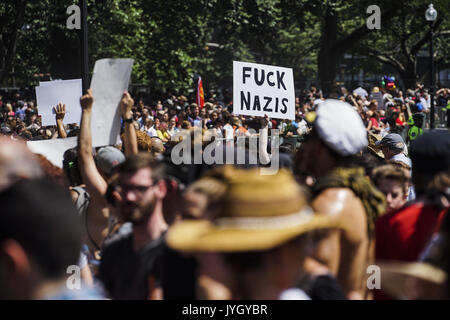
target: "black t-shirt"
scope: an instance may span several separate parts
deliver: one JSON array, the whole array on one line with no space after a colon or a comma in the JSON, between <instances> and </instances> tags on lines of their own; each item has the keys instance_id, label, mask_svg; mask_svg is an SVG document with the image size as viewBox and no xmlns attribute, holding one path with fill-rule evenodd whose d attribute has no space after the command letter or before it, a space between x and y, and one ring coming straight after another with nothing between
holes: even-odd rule
<instances>
[{"instance_id":1,"label":"black t-shirt","mask_svg":"<svg viewBox=\"0 0 450 320\"><path fill-rule=\"evenodd\" d=\"M345 294L337 281L333 276L329 275L321 275L311 279L310 288L306 292L312 300L346 300Z\"/></svg>"},{"instance_id":2,"label":"black t-shirt","mask_svg":"<svg viewBox=\"0 0 450 320\"><path fill-rule=\"evenodd\" d=\"M158 239L151 242L137 252L133 251L132 232L117 238L107 243L102 250L102 256L99 271L98 278L104 285L111 298L116 299L147 299L149 294L149 281L152 276L156 287L161 287L162 261L162 254L164 247L164 235Z\"/></svg>"},{"instance_id":3,"label":"black t-shirt","mask_svg":"<svg viewBox=\"0 0 450 320\"><path fill-rule=\"evenodd\" d=\"M438 106L442 108L447 106L447 104L449 97L445 95L444 97L444 95L440 95L437 100L438 100Z\"/></svg>"},{"instance_id":4,"label":"black t-shirt","mask_svg":"<svg viewBox=\"0 0 450 320\"><path fill-rule=\"evenodd\" d=\"M172 249L165 245L163 256L163 262L164 266L162 274L162 283L164 300L196 300L196 290L197 273L196 275L197 263L194 257L186 256L179 252Z\"/></svg>"}]
</instances>

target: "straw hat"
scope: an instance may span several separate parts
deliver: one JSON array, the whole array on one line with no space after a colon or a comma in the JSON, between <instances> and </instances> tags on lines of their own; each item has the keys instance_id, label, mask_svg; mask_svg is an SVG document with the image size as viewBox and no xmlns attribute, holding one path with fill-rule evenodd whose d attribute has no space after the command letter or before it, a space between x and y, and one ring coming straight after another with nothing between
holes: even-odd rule
<instances>
[{"instance_id":1,"label":"straw hat","mask_svg":"<svg viewBox=\"0 0 450 320\"><path fill-rule=\"evenodd\" d=\"M381 262L376 263L380 267L381 275L381 289L389 295L399 299L441 299L445 294L447 275L444 271L430 264L421 262L403 262L391 261Z\"/></svg>"},{"instance_id":2,"label":"straw hat","mask_svg":"<svg viewBox=\"0 0 450 320\"><path fill-rule=\"evenodd\" d=\"M236 169L231 166L222 166L214 174L226 184L226 190L213 217L208 220L182 221L174 225L169 229L166 239L169 246L175 249L185 251L207 251L230 252L268 250L278 246L308 231L321 228L331 228L340 227L338 222L326 216L316 215L307 205L300 188L289 171L281 168L276 175L261 175L259 169Z\"/></svg>"},{"instance_id":3,"label":"straw hat","mask_svg":"<svg viewBox=\"0 0 450 320\"><path fill-rule=\"evenodd\" d=\"M370 133L368 137L369 144L368 147L369 151L375 155L383 159L384 159L384 155L382 151L380 146L376 144L377 142L382 140L382 139L381 135L377 134Z\"/></svg>"}]
</instances>

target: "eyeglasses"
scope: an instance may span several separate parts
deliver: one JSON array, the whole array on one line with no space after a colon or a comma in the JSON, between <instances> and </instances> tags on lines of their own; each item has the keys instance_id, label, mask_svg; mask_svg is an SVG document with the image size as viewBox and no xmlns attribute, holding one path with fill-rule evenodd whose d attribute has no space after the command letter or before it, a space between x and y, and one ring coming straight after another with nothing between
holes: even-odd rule
<instances>
[{"instance_id":1,"label":"eyeglasses","mask_svg":"<svg viewBox=\"0 0 450 320\"><path fill-rule=\"evenodd\" d=\"M130 185L118 186L116 187L116 191L123 195L127 194L128 192L132 192L140 195L144 194L148 189L156 185L157 184L152 184L147 186L145 185Z\"/></svg>"}]
</instances>

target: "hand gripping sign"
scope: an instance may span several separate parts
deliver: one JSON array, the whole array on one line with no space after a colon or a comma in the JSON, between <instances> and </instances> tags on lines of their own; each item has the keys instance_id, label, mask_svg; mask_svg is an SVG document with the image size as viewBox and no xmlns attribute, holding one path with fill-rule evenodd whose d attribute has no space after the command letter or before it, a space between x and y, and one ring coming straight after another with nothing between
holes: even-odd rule
<instances>
[{"instance_id":1,"label":"hand gripping sign","mask_svg":"<svg viewBox=\"0 0 450 320\"><path fill-rule=\"evenodd\" d=\"M233 113L237 114L255 116L262 116L267 115L271 118L286 119L295 120L295 97L293 75L293 70L289 68L244 62L233 61Z\"/></svg>"},{"instance_id":2,"label":"hand gripping sign","mask_svg":"<svg viewBox=\"0 0 450 320\"><path fill-rule=\"evenodd\" d=\"M54 108L58 103L62 103L66 105L66 113L63 122L65 124L80 123L81 111L79 99L82 94L82 86L81 79L75 79L73 80L61 80L40 82L40 86L35 88L38 108L39 113L42 117L42 126L46 126L55 125L55 113Z\"/></svg>"}]
</instances>

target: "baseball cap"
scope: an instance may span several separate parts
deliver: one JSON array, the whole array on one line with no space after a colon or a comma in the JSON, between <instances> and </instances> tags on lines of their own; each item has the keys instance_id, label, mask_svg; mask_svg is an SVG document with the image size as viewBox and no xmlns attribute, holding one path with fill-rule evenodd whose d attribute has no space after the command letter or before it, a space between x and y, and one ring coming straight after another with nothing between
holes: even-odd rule
<instances>
[{"instance_id":1,"label":"baseball cap","mask_svg":"<svg viewBox=\"0 0 450 320\"><path fill-rule=\"evenodd\" d=\"M360 116L348 103L333 99L327 99L320 104L317 111L314 125L321 140L330 148L342 156L349 156L357 153L367 147L368 143L367 132Z\"/></svg>"},{"instance_id":2,"label":"baseball cap","mask_svg":"<svg viewBox=\"0 0 450 320\"><path fill-rule=\"evenodd\" d=\"M376 142L375 144L378 146L384 146L394 150L401 151L403 151L405 147L405 144L403 139L400 135L395 133L385 135L382 140Z\"/></svg>"},{"instance_id":3,"label":"baseball cap","mask_svg":"<svg viewBox=\"0 0 450 320\"><path fill-rule=\"evenodd\" d=\"M109 175L114 167L124 162L125 158L124 154L116 148L112 146L107 146L100 149L97 154L95 158L98 166L102 171Z\"/></svg>"}]
</instances>

